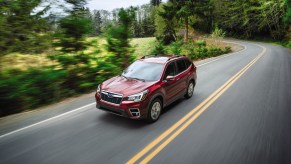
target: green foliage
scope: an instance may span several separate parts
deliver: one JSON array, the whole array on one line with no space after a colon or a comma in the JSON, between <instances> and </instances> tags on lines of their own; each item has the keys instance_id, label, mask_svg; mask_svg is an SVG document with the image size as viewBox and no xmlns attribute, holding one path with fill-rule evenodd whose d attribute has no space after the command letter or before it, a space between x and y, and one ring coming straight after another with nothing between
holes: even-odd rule
<instances>
[{"instance_id":1,"label":"green foliage","mask_svg":"<svg viewBox=\"0 0 291 164\"><path fill-rule=\"evenodd\" d=\"M166 45L171 43L172 42L177 40L176 32L175 29L177 25L177 21L175 17L176 13L174 9L175 8L172 4L168 3L168 4L163 5L159 8L158 13L158 14L156 17L156 28L157 26L156 32L157 30L156 36L158 40L162 42Z\"/></svg>"},{"instance_id":2,"label":"green foliage","mask_svg":"<svg viewBox=\"0 0 291 164\"><path fill-rule=\"evenodd\" d=\"M207 46L205 41L203 40L199 40L201 41L191 42L186 43L188 44L183 45L183 48L181 48L185 50L182 52L184 53L188 56L194 60L200 59L204 59L209 57L213 57L227 53L231 52L231 47L226 47L223 49L216 47L209 46L211 47L209 47Z\"/></svg>"},{"instance_id":3,"label":"green foliage","mask_svg":"<svg viewBox=\"0 0 291 164\"><path fill-rule=\"evenodd\" d=\"M95 52L87 54L82 53L70 54L62 54L52 55L49 57L53 60L56 60L60 65L63 70L67 71L67 76L64 82L64 85L65 83L67 89L71 91L72 94L77 93L84 92L90 90L95 84L96 86L96 76L99 76L98 72L99 70L98 65L94 64L97 60L96 56L100 51L98 48Z\"/></svg>"},{"instance_id":4,"label":"green foliage","mask_svg":"<svg viewBox=\"0 0 291 164\"><path fill-rule=\"evenodd\" d=\"M177 40L176 32L177 26L181 29L186 29L183 33L184 37L184 42L188 41L189 26L196 27L200 30L208 32L211 31L213 21L212 4L209 0L200 1L186 0L170 0L159 9L158 15L155 19L159 21L156 23L157 39L158 39L164 42L164 44L168 44L172 42ZM183 25L179 25L179 23L183 23Z\"/></svg>"},{"instance_id":5,"label":"green foliage","mask_svg":"<svg viewBox=\"0 0 291 164\"><path fill-rule=\"evenodd\" d=\"M226 34L226 32L225 32L221 29L216 26L214 30L211 34L211 37L216 38L224 38Z\"/></svg>"},{"instance_id":6,"label":"green foliage","mask_svg":"<svg viewBox=\"0 0 291 164\"><path fill-rule=\"evenodd\" d=\"M55 43L56 46L60 46L62 51L65 52L74 52L84 50L88 46L84 41L84 36L85 36L91 32L92 28L92 24L91 19L88 18L88 9L81 8L77 8L76 5L74 8L76 8L75 10L71 11L70 15L67 16L61 19L59 23L60 25L60 32L57 36L58 40L59 41Z\"/></svg>"},{"instance_id":7,"label":"green foliage","mask_svg":"<svg viewBox=\"0 0 291 164\"><path fill-rule=\"evenodd\" d=\"M54 102L66 97L85 92L90 91L97 86L97 84L117 74L113 71L119 69L114 65L103 62L99 62L95 67L93 66L89 67L81 64L81 65L74 67L73 64L79 61L84 62L84 59L71 60L73 59L66 56L58 57L59 61L69 59L64 65L71 68L55 70L50 68L44 68L30 69L26 71L14 70L7 70L0 73L0 116L11 114L38 107L42 105Z\"/></svg>"},{"instance_id":8,"label":"green foliage","mask_svg":"<svg viewBox=\"0 0 291 164\"><path fill-rule=\"evenodd\" d=\"M175 12L176 13L175 16L177 19L184 23L185 32L184 35L184 41L187 42L188 40L188 35L189 21L189 17L190 17L195 14L194 13L196 4L196 2L192 0L169 0L171 3L173 7L172 8Z\"/></svg>"},{"instance_id":9,"label":"green foliage","mask_svg":"<svg viewBox=\"0 0 291 164\"><path fill-rule=\"evenodd\" d=\"M95 10L93 12L93 28L92 33L93 35L97 35L97 36L101 34L102 30L102 24L103 24L100 12L101 11Z\"/></svg>"},{"instance_id":10,"label":"green foliage","mask_svg":"<svg viewBox=\"0 0 291 164\"><path fill-rule=\"evenodd\" d=\"M166 54L167 52L164 46L161 42L158 42L155 47L152 51L151 54Z\"/></svg>"},{"instance_id":11,"label":"green foliage","mask_svg":"<svg viewBox=\"0 0 291 164\"><path fill-rule=\"evenodd\" d=\"M0 73L0 116L6 115L23 111L24 110L35 108L45 104L51 103L70 96L91 91L96 88L97 84L119 73L121 69L114 64L106 62L107 58L111 58L114 57L109 55L103 58L95 56L100 52L98 49L89 54L79 53L72 54L64 53L49 56L52 60L56 60L59 65L52 67L31 68L25 71L15 70L2 70Z\"/></svg>"},{"instance_id":12,"label":"green foliage","mask_svg":"<svg viewBox=\"0 0 291 164\"><path fill-rule=\"evenodd\" d=\"M206 47L206 41L204 40L198 40L194 43L200 48Z\"/></svg>"},{"instance_id":13,"label":"green foliage","mask_svg":"<svg viewBox=\"0 0 291 164\"><path fill-rule=\"evenodd\" d=\"M170 48L171 52L176 55L180 55L182 51L182 48L183 42L180 40L172 43L171 42Z\"/></svg>"},{"instance_id":14,"label":"green foliage","mask_svg":"<svg viewBox=\"0 0 291 164\"><path fill-rule=\"evenodd\" d=\"M232 51L231 48L232 47L226 46L224 52L226 53L230 53Z\"/></svg>"},{"instance_id":15,"label":"green foliage","mask_svg":"<svg viewBox=\"0 0 291 164\"><path fill-rule=\"evenodd\" d=\"M164 20L161 22L156 23L157 39L162 40L166 44L176 40L176 29L186 29L183 33L185 42L187 42L188 36L188 29L189 25L198 31L208 32L212 32L212 36L217 37L223 37L226 33L232 36L238 36L242 38L253 38L257 36L269 36L276 40L280 40L285 37L290 23L290 1L286 0L254 0L250 1L240 0L205 0L201 1L183 0L169 0L168 3L164 4L158 13L158 18L156 15L156 20ZM177 28L173 22L180 22L184 24L180 24Z\"/></svg>"},{"instance_id":16,"label":"green foliage","mask_svg":"<svg viewBox=\"0 0 291 164\"><path fill-rule=\"evenodd\" d=\"M41 104L46 104L52 102L61 98L66 90L63 86L63 82L68 72L61 70L59 71L47 69L31 69L25 72L17 70L10 70L0 73L0 99L1 105L0 114L1 116L10 114L18 112L27 109L35 108Z\"/></svg>"},{"instance_id":17,"label":"green foliage","mask_svg":"<svg viewBox=\"0 0 291 164\"><path fill-rule=\"evenodd\" d=\"M284 2L284 6L286 6L287 10L285 14L284 19L285 24L290 25L291 23L291 1L289 0L285 0Z\"/></svg>"},{"instance_id":18,"label":"green foliage","mask_svg":"<svg viewBox=\"0 0 291 164\"><path fill-rule=\"evenodd\" d=\"M189 25L195 30L204 32L209 33L213 30L214 17L213 10L214 6L213 4L213 0L201 0L195 2L193 13L189 18Z\"/></svg>"},{"instance_id":19,"label":"green foliage","mask_svg":"<svg viewBox=\"0 0 291 164\"><path fill-rule=\"evenodd\" d=\"M155 6L159 6L162 2L162 0L151 0L150 3L151 5Z\"/></svg>"},{"instance_id":20,"label":"green foliage","mask_svg":"<svg viewBox=\"0 0 291 164\"><path fill-rule=\"evenodd\" d=\"M133 8L127 9L123 9L122 7L118 13L118 25L112 26L109 27L106 33L106 39L107 43L106 48L108 52L112 55L109 59L108 57L108 62L112 63L118 66L119 68L124 69L136 58L133 55L134 50L129 43L131 36L130 30L131 24L133 21L135 17L135 12Z\"/></svg>"},{"instance_id":21,"label":"green foliage","mask_svg":"<svg viewBox=\"0 0 291 164\"><path fill-rule=\"evenodd\" d=\"M139 37L137 38L144 37L150 37L154 36L155 30L155 24L154 20L156 11L155 7L154 7L149 4L147 4L134 8L136 9L135 14L135 18L134 18L131 26L133 33L133 37Z\"/></svg>"},{"instance_id":22,"label":"green foliage","mask_svg":"<svg viewBox=\"0 0 291 164\"><path fill-rule=\"evenodd\" d=\"M224 0L213 0L214 8L213 14L215 23L221 28L226 31L231 35L240 35L246 38L252 38L255 36L263 35L268 36L268 35L275 39L282 39L286 33L288 25L284 19L282 19L288 15L287 8L287 4L282 0L255 0L251 1L239 0L232 1Z\"/></svg>"},{"instance_id":23,"label":"green foliage","mask_svg":"<svg viewBox=\"0 0 291 164\"><path fill-rule=\"evenodd\" d=\"M28 0L10 1L6 1L1 0L0 3L0 54L6 54L10 52L38 53L44 50L50 46L50 42L48 42L50 33L47 32L50 28L46 20L43 16L49 7L45 7L43 10L37 11L33 9L40 5L41 0Z\"/></svg>"}]
</instances>

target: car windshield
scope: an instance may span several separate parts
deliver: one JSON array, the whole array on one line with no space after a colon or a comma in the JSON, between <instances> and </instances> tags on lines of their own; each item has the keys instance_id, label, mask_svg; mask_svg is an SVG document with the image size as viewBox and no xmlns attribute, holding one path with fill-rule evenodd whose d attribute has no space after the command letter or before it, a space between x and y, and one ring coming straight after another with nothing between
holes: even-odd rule
<instances>
[{"instance_id":1,"label":"car windshield","mask_svg":"<svg viewBox=\"0 0 291 164\"><path fill-rule=\"evenodd\" d=\"M122 76L124 76L128 78L133 78L139 80L151 81L155 81L159 80L162 73L163 68L163 64L153 63L138 61L137 61L133 63L122 73Z\"/></svg>"}]
</instances>

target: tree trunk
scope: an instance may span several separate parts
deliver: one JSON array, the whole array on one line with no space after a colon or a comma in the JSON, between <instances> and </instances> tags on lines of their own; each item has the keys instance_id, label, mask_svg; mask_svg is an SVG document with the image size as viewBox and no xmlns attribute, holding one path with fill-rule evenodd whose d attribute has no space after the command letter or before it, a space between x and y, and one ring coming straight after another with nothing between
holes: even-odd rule
<instances>
[{"instance_id":1,"label":"tree trunk","mask_svg":"<svg viewBox=\"0 0 291 164\"><path fill-rule=\"evenodd\" d=\"M184 41L186 44L188 41L188 17L186 17L185 20L185 28Z\"/></svg>"}]
</instances>

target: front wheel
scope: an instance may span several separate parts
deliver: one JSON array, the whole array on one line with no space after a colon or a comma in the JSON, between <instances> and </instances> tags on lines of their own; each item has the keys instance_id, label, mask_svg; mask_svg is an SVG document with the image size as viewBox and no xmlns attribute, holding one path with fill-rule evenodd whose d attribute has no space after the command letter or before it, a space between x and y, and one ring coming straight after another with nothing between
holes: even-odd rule
<instances>
[{"instance_id":1,"label":"front wheel","mask_svg":"<svg viewBox=\"0 0 291 164\"><path fill-rule=\"evenodd\" d=\"M188 99L192 97L194 90L194 82L192 81L190 81L188 85L187 92L185 95L185 99L186 98Z\"/></svg>"},{"instance_id":2,"label":"front wheel","mask_svg":"<svg viewBox=\"0 0 291 164\"><path fill-rule=\"evenodd\" d=\"M151 123L156 121L158 120L162 110L162 105L161 100L157 98L156 100L155 98L154 102L153 100L150 106L148 111L147 122Z\"/></svg>"}]
</instances>

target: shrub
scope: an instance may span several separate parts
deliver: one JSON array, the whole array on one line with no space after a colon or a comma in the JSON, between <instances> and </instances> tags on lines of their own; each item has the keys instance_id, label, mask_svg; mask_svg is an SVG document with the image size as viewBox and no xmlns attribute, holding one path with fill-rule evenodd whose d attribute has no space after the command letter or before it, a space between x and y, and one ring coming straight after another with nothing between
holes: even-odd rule
<instances>
[{"instance_id":1,"label":"shrub","mask_svg":"<svg viewBox=\"0 0 291 164\"><path fill-rule=\"evenodd\" d=\"M193 43L192 42L188 42L185 46L184 48L186 51L186 53L185 54L192 59L198 59L197 55L197 51Z\"/></svg>"},{"instance_id":2,"label":"shrub","mask_svg":"<svg viewBox=\"0 0 291 164\"><path fill-rule=\"evenodd\" d=\"M57 100L61 98L67 90L62 86L68 72L62 70L58 70L42 69L44 70L36 69L29 69L28 71L24 72L17 70L9 70L0 74L0 101L1 103L0 116L2 116L22 111L23 110L37 107L42 104L46 104Z\"/></svg>"},{"instance_id":3,"label":"shrub","mask_svg":"<svg viewBox=\"0 0 291 164\"><path fill-rule=\"evenodd\" d=\"M211 35L211 37L216 38L224 38L226 34L224 31L216 26L214 30Z\"/></svg>"},{"instance_id":4,"label":"shrub","mask_svg":"<svg viewBox=\"0 0 291 164\"><path fill-rule=\"evenodd\" d=\"M196 44L199 48L206 47L206 41L204 40L198 40L195 42Z\"/></svg>"},{"instance_id":5,"label":"shrub","mask_svg":"<svg viewBox=\"0 0 291 164\"><path fill-rule=\"evenodd\" d=\"M171 42L170 49L172 53L177 55L180 54L181 54L182 50L182 48L183 42L180 40L172 43Z\"/></svg>"},{"instance_id":6,"label":"shrub","mask_svg":"<svg viewBox=\"0 0 291 164\"><path fill-rule=\"evenodd\" d=\"M155 47L152 51L151 54L166 54L167 52L164 46L161 42L158 42Z\"/></svg>"},{"instance_id":7,"label":"shrub","mask_svg":"<svg viewBox=\"0 0 291 164\"><path fill-rule=\"evenodd\" d=\"M233 50L230 49L232 48L228 46L226 47L225 48L224 53L229 53Z\"/></svg>"}]
</instances>

